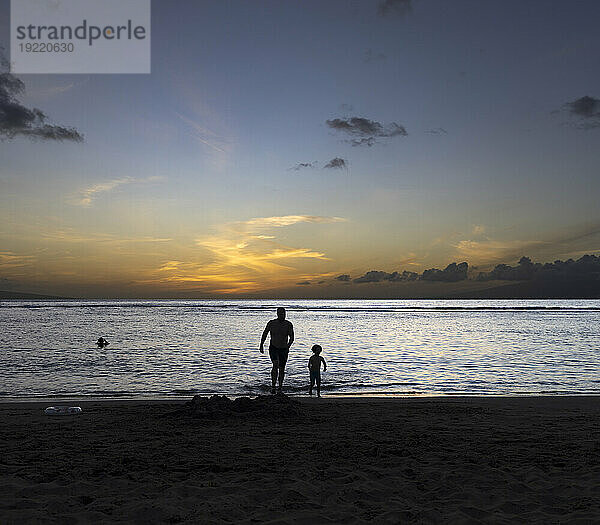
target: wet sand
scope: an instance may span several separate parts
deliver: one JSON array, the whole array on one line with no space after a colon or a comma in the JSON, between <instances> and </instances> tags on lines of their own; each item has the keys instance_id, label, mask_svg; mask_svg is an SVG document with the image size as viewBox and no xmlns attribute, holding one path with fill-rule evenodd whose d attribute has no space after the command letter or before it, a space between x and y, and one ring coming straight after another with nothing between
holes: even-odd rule
<instances>
[{"instance_id":1,"label":"wet sand","mask_svg":"<svg viewBox=\"0 0 600 525\"><path fill-rule=\"evenodd\" d=\"M274 413L187 412L182 403L144 401L82 401L67 403L83 407L83 415L46 417L42 409L54 403L4 403L0 407L0 523L307 523L600 523L600 397L538 397L382 399L376 398L326 398L304 399L289 412Z\"/></svg>"}]
</instances>

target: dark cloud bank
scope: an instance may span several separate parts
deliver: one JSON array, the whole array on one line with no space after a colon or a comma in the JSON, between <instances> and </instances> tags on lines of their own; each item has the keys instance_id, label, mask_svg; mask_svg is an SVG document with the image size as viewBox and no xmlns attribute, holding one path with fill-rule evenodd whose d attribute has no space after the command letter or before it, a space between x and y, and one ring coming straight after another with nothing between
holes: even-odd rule
<instances>
[{"instance_id":1,"label":"dark cloud bank","mask_svg":"<svg viewBox=\"0 0 600 525\"><path fill-rule=\"evenodd\" d=\"M378 138L388 138L408 135L407 131L405 127L394 122L386 126L379 122L361 117L351 117L347 118L337 118L326 121L327 126L336 131L348 134L356 138L347 139L343 141L349 143L353 146L371 146L376 143Z\"/></svg>"},{"instance_id":2,"label":"dark cloud bank","mask_svg":"<svg viewBox=\"0 0 600 525\"><path fill-rule=\"evenodd\" d=\"M4 138L11 139L17 136L24 136L32 139L64 141L66 140L79 142L83 141L83 137L76 129L48 124L47 117L39 108L26 108L16 97L24 91L24 85L22 81L10 73L0 73L0 139ZM0 61L0 66L5 66L5 63Z\"/></svg>"},{"instance_id":3,"label":"dark cloud bank","mask_svg":"<svg viewBox=\"0 0 600 525\"><path fill-rule=\"evenodd\" d=\"M600 127L600 100L591 96L583 96L573 101L565 103L563 107L569 114L569 115L578 119L576 126L582 129L592 129Z\"/></svg>"},{"instance_id":4,"label":"dark cloud bank","mask_svg":"<svg viewBox=\"0 0 600 525\"><path fill-rule=\"evenodd\" d=\"M347 167L347 161L344 159L339 157L335 157L324 166L324 168L329 169L346 169Z\"/></svg>"},{"instance_id":5,"label":"dark cloud bank","mask_svg":"<svg viewBox=\"0 0 600 525\"><path fill-rule=\"evenodd\" d=\"M387 273L382 271L370 271L359 277L352 280L356 283L370 283L387 281L390 282L407 282L420 280L425 281L456 282L467 279L468 265L465 261L459 264L453 262L443 270L434 268L426 270L421 274L409 271Z\"/></svg>"},{"instance_id":6,"label":"dark cloud bank","mask_svg":"<svg viewBox=\"0 0 600 525\"><path fill-rule=\"evenodd\" d=\"M347 169L349 163L344 159L339 157L335 157L328 162L323 166L323 169ZM313 162L307 162L299 163L292 167L288 168L288 171L298 171L306 169L315 169L318 165L318 160Z\"/></svg>"},{"instance_id":7,"label":"dark cloud bank","mask_svg":"<svg viewBox=\"0 0 600 525\"><path fill-rule=\"evenodd\" d=\"M316 167L318 163L317 161L312 161L314 162L309 162L299 163L288 169L294 171L299 171L303 169L311 169Z\"/></svg>"},{"instance_id":8,"label":"dark cloud bank","mask_svg":"<svg viewBox=\"0 0 600 525\"><path fill-rule=\"evenodd\" d=\"M381 271L369 271L362 276L354 279L354 282L359 283L370 283L386 281L392 282L411 281L417 280L419 277L419 273L403 271L402 273L396 272L389 273Z\"/></svg>"},{"instance_id":9,"label":"dark cloud bank","mask_svg":"<svg viewBox=\"0 0 600 525\"><path fill-rule=\"evenodd\" d=\"M482 272L478 274L477 279L481 281L498 280L516 281L535 280L579 279L583 278L592 280L596 280L600 279L600 257L593 255L585 255L576 260L570 259L565 261L557 260L552 263L533 263L529 257L522 257L517 266L511 266L504 264L499 264L490 272Z\"/></svg>"},{"instance_id":10,"label":"dark cloud bank","mask_svg":"<svg viewBox=\"0 0 600 525\"><path fill-rule=\"evenodd\" d=\"M584 96L566 104L571 114L585 118L600 117L600 100L589 96Z\"/></svg>"},{"instance_id":11,"label":"dark cloud bank","mask_svg":"<svg viewBox=\"0 0 600 525\"><path fill-rule=\"evenodd\" d=\"M546 297L566 298L571 297L600 297L600 257L593 255L585 255L578 259L558 260L547 263L533 263L529 257L522 257L516 265L499 264L489 272L470 273L467 262L449 264L444 270L434 268L425 270L421 274L409 271L391 272L372 270L359 277L353 279L347 274L340 275L334 279L344 283L354 283L360 285L367 283L378 283L427 282L452 283L469 282L473 284L491 283L489 288L479 289L475 292L464 293L456 292L453 297L509 298Z\"/></svg>"}]
</instances>

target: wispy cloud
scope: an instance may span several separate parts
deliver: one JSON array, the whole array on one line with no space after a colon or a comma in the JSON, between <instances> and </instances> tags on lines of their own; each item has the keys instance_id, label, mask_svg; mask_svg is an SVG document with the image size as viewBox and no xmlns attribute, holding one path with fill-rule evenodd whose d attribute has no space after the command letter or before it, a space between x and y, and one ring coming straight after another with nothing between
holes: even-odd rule
<instances>
[{"instance_id":1,"label":"wispy cloud","mask_svg":"<svg viewBox=\"0 0 600 525\"><path fill-rule=\"evenodd\" d=\"M450 243L455 250L454 256L466 259L471 263L478 266L487 266L499 263L509 263L517 260L525 254L540 257L570 257L583 254L596 252L600 235L600 223L590 223L582 225L567 227L534 240L520 239L498 239L488 233L483 225L475 225L470 233Z\"/></svg>"},{"instance_id":2,"label":"wispy cloud","mask_svg":"<svg viewBox=\"0 0 600 525\"><path fill-rule=\"evenodd\" d=\"M323 252L309 248L288 246L277 241L275 233L278 229L300 224L330 224L344 222L344 218L307 215L291 215L287 216L258 217L247 220L228 223L216 227L213 234L196 238L196 246L203 250L202 261L167 260L155 273L153 284L161 283L176 286L195 286L200 290L212 293L244 293L273 288L292 286L299 281L310 281L322 279L325 274L321 272L309 273L304 266L311 261L330 261Z\"/></svg>"},{"instance_id":3,"label":"wispy cloud","mask_svg":"<svg viewBox=\"0 0 600 525\"><path fill-rule=\"evenodd\" d=\"M368 137L366 138L345 140L344 142L349 143L354 147L362 146L366 146L371 147L376 143L376 140L372 137Z\"/></svg>"},{"instance_id":4,"label":"wispy cloud","mask_svg":"<svg viewBox=\"0 0 600 525\"><path fill-rule=\"evenodd\" d=\"M460 240L455 244L456 254L461 257L476 265L487 265L499 262L510 261L515 258L520 256L524 253L528 253L533 249L537 249L547 243L543 241L519 240L495 240L486 238L478 240Z\"/></svg>"},{"instance_id":5,"label":"wispy cloud","mask_svg":"<svg viewBox=\"0 0 600 525\"><path fill-rule=\"evenodd\" d=\"M336 157L332 159L323 167L326 169L346 169L348 164L346 160L342 158L338 157Z\"/></svg>"},{"instance_id":6,"label":"wispy cloud","mask_svg":"<svg viewBox=\"0 0 600 525\"><path fill-rule=\"evenodd\" d=\"M287 169L294 171L298 171L302 169L311 169L316 167L318 163L317 161L312 161L314 162L307 162L299 163Z\"/></svg>"},{"instance_id":7,"label":"wispy cloud","mask_svg":"<svg viewBox=\"0 0 600 525\"><path fill-rule=\"evenodd\" d=\"M62 228L41 232L40 237L44 239L59 243L92 243L97 244L101 243L118 245L119 244L126 244L139 243L143 244L171 242L173 238L144 236L136 237L125 237L104 233L82 233L73 228Z\"/></svg>"},{"instance_id":8,"label":"wispy cloud","mask_svg":"<svg viewBox=\"0 0 600 525\"><path fill-rule=\"evenodd\" d=\"M81 87L88 83L92 77L86 76L78 81L55 83L50 76L44 78L41 85L30 85L27 90L28 97L43 100L52 98L64 94Z\"/></svg>"},{"instance_id":9,"label":"wispy cloud","mask_svg":"<svg viewBox=\"0 0 600 525\"><path fill-rule=\"evenodd\" d=\"M193 131L190 135L197 141L221 153L226 153L226 142L224 138L220 136L215 132L202 125L196 121L183 115L176 113L179 119L188 125Z\"/></svg>"},{"instance_id":10,"label":"wispy cloud","mask_svg":"<svg viewBox=\"0 0 600 525\"><path fill-rule=\"evenodd\" d=\"M144 178L135 178L130 176L97 183L87 188L81 190L71 196L71 203L77 205L87 207L91 206L94 200L100 196L101 194L109 192L121 186L129 184L157 182L163 180L163 177L155 176Z\"/></svg>"},{"instance_id":11,"label":"wispy cloud","mask_svg":"<svg viewBox=\"0 0 600 525\"><path fill-rule=\"evenodd\" d=\"M0 269L5 270L9 269L20 268L32 264L35 259L35 256L25 255L20 255L15 253L11 251L0 251Z\"/></svg>"},{"instance_id":12,"label":"wispy cloud","mask_svg":"<svg viewBox=\"0 0 600 525\"><path fill-rule=\"evenodd\" d=\"M233 223L231 224L245 226L252 230L255 228L275 227L288 226L299 223L322 223L345 222L345 218L337 217L316 216L308 215L289 215L287 216L280 216L256 218L251 219L247 221Z\"/></svg>"}]
</instances>

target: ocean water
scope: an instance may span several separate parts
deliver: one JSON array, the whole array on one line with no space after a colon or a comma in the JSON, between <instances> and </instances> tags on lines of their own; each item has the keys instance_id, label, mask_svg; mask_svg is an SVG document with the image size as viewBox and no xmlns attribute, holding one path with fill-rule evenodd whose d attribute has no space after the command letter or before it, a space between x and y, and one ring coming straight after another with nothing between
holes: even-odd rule
<instances>
[{"instance_id":1,"label":"ocean water","mask_svg":"<svg viewBox=\"0 0 600 525\"><path fill-rule=\"evenodd\" d=\"M600 394L600 300L273 300L249 301L93 300L87 301L0 301L0 397L75 396L188 396L199 394L255 395L270 390L270 362L267 351L261 355L258 350L263 328L278 306L286 306L289 320L294 324L296 340L290 351L285 386L287 393L306 393L308 380L307 364L312 344L320 344L329 369L322 374L324 394L385 394L408 395L467 394ZM98 349L94 343L101 335L110 341L108 348Z\"/></svg>"}]
</instances>

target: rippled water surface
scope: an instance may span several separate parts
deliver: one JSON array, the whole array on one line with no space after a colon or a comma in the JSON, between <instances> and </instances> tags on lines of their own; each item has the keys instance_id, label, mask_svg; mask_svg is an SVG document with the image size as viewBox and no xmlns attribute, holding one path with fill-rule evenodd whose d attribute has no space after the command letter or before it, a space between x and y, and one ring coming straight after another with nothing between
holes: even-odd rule
<instances>
[{"instance_id":1,"label":"rippled water surface","mask_svg":"<svg viewBox=\"0 0 600 525\"><path fill-rule=\"evenodd\" d=\"M275 306L286 306L297 337L289 355L286 383L288 392L304 392L308 382L307 363L313 343L321 344L329 368L323 376L323 390L330 393L462 394L600 393L600 300L452 301L411 300L349 301L298 300L294 301L0 301L0 396L90 395L94 396L187 395L194 393L254 394L266 391L270 384L270 363L267 352L262 356L257 349L265 323L275 316ZM107 349L98 349L93 343L102 335L111 342Z\"/></svg>"}]
</instances>

